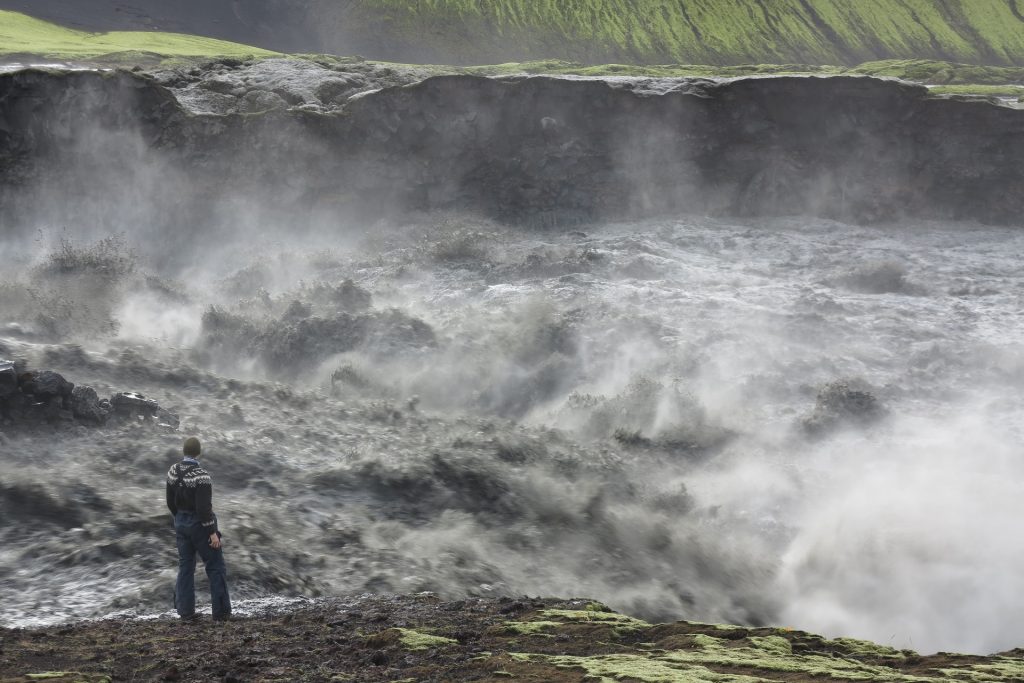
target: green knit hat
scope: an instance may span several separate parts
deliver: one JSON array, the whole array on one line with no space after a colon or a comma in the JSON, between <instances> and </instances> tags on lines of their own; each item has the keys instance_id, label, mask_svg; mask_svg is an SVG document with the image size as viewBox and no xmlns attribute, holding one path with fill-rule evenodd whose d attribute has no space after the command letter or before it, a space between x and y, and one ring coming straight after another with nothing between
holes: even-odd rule
<instances>
[{"instance_id":1,"label":"green knit hat","mask_svg":"<svg viewBox=\"0 0 1024 683\"><path fill-rule=\"evenodd\" d=\"M183 450L184 456L196 457L200 455L201 447L199 440L194 437L189 437L184 443Z\"/></svg>"}]
</instances>

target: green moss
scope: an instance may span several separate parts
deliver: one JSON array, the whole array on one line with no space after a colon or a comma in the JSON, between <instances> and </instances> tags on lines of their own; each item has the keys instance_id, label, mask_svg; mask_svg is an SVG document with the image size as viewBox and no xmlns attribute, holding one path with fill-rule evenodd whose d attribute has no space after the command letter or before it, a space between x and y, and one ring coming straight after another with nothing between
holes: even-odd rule
<instances>
[{"instance_id":1,"label":"green moss","mask_svg":"<svg viewBox=\"0 0 1024 683\"><path fill-rule=\"evenodd\" d=\"M586 610L571 610L550 609L539 612L542 616L550 619L558 618L564 621L590 622L605 623L621 626L638 628L649 627L650 624L642 620L613 612L598 612Z\"/></svg>"},{"instance_id":2,"label":"green moss","mask_svg":"<svg viewBox=\"0 0 1024 683\"><path fill-rule=\"evenodd\" d=\"M544 621L537 621L523 622L509 621L504 624L505 629L509 632L517 634L530 635L540 634L546 630L564 625L564 622Z\"/></svg>"},{"instance_id":3,"label":"green moss","mask_svg":"<svg viewBox=\"0 0 1024 683\"><path fill-rule=\"evenodd\" d=\"M764 672L795 676L846 681L869 681L879 683L938 683L953 680L1009 682L1024 679L1024 660L1001 658L993 663L937 672L943 677L903 673L899 668L878 664L878 660L891 660L899 667L905 661L907 653L869 642L852 639L820 640L820 646L847 656L819 654L815 652L794 653L792 641L782 635L751 636L741 640L718 638L703 632L685 636L688 646L676 650L583 657L518 654L513 656L525 661L542 662L556 667L583 669L588 676L603 681L635 680L660 683L707 681L765 681ZM563 610L546 610L546 612L567 612Z\"/></svg>"},{"instance_id":4,"label":"green moss","mask_svg":"<svg viewBox=\"0 0 1024 683\"><path fill-rule=\"evenodd\" d=\"M696 634L692 636L692 638L695 645L701 648L708 649L717 649L722 647L727 642L722 639L717 638L704 634Z\"/></svg>"},{"instance_id":5,"label":"green moss","mask_svg":"<svg viewBox=\"0 0 1024 683\"><path fill-rule=\"evenodd\" d=\"M30 673L25 675L25 678L32 680L62 680L71 683L111 683L111 679L108 675L92 674L85 674L76 672L52 671L50 672Z\"/></svg>"},{"instance_id":6,"label":"green moss","mask_svg":"<svg viewBox=\"0 0 1024 683\"><path fill-rule=\"evenodd\" d=\"M678 650L659 655L660 659L678 663L749 668L855 681L918 682L931 682L939 679L906 675L892 668L864 663L857 660L811 654L794 656L789 642L780 636L757 637L748 639L752 647L737 646L728 641L707 636L695 636L695 642L699 647L693 650Z\"/></svg>"},{"instance_id":7,"label":"green moss","mask_svg":"<svg viewBox=\"0 0 1024 683\"><path fill-rule=\"evenodd\" d=\"M415 70L425 75L464 74L495 77L515 75L535 75L601 77L619 76L661 78L731 78L772 75L852 75L896 78L936 86L934 92L944 94L1019 95L1024 89L1024 67L985 67L930 60L891 60L870 62L851 68L837 66L805 64L751 64L731 66L672 64L653 65L619 64L587 65L565 60L541 60L535 61L464 67L437 65L406 65L377 62L370 63L400 69Z\"/></svg>"},{"instance_id":8,"label":"green moss","mask_svg":"<svg viewBox=\"0 0 1024 683\"><path fill-rule=\"evenodd\" d=\"M591 601L586 604L583 609L586 611L599 612L604 612L611 613L615 612L611 608L604 604L600 602L595 601Z\"/></svg>"},{"instance_id":9,"label":"green moss","mask_svg":"<svg viewBox=\"0 0 1024 683\"><path fill-rule=\"evenodd\" d=\"M906 659L906 654L917 655L911 651L901 651L887 646L879 645L873 642L850 638L837 638L833 640L827 640L823 642L824 646L837 648L856 656L886 659Z\"/></svg>"},{"instance_id":10,"label":"green moss","mask_svg":"<svg viewBox=\"0 0 1024 683\"><path fill-rule=\"evenodd\" d=\"M895 77L929 84L944 85L973 84L994 85L1024 83L1024 67L981 66L954 62L918 59L920 60L887 60L868 62L850 69L849 73L865 75Z\"/></svg>"},{"instance_id":11,"label":"green moss","mask_svg":"<svg viewBox=\"0 0 1024 683\"><path fill-rule=\"evenodd\" d=\"M593 677L602 683L614 683L624 680L634 680L646 683L768 683L768 679L745 675L717 673L702 666L688 665L680 666L644 656L622 654L585 657L536 655L513 653L512 657L521 661L542 662L560 668L584 670L589 678Z\"/></svg>"},{"instance_id":12,"label":"green moss","mask_svg":"<svg viewBox=\"0 0 1024 683\"><path fill-rule=\"evenodd\" d=\"M31 53L57 58L91 57L128 52L167 56L270 56L278 53L250 46L214 39L181 34L149 31L90 33L69 29L16 12L0 10L0 54Z\"/></svg>"},{"instance_id":13,"label":"green moss","mask_svg":"<svg viewBox=\"0 0 1024 683\"><path fill-rule=\"evenodd\" d=\"M458 641L447 637L437 636L410 629L400 628L396 628L400 635L400 641L405 648L413 651L422 650L454 644L457 644Z\"/></svg>"},{"instance_id":14,"label":"green moss","mask_svg":"<svg viewBox=\"0 0 1024 683\"><path fill-rule=\"evenodd\" d=\"M780 636L774 636L760 637L752 636L748 638L755 649L762 650L772 655L783 656L789 656L793 654L792 645L789 640Z\"/></svg>"},{"instance_id":15,"label":"green moss","mask_svg":"<svg viewBox=\"0 0 1024 683\"><path fill-rule=\"evenodd\" d=\"M973 673L977 673L994 677L988 680L1008 680L1019 681L1024 680L1024 660L1008 658L996 658L995 661L985 664L979 664L971 666L968 670Z\"/></svg>"},{"instance_id":16,"label":"green moss","mask_svg":"<svg viewBox=\"0 0 1024 683\"><path fill-rule=\"evenodd\" d=\"M963 85L957 85L953 86L935 86L929 90L932 94L941 95L972 95L992 97L1007 97L1018 98L1024 95L1024 86Z\"/></svg>"}]
</instances>

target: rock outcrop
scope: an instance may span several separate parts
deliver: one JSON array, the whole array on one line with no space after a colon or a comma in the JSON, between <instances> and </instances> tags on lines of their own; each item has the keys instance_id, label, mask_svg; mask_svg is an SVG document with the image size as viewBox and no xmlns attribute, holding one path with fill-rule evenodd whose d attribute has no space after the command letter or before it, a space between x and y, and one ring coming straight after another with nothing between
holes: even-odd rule
<instances>
[{"instance_id":1,"label":"rock outcrop","mask_svg":"<svg viewBox=\"0 0 1024 683\"><path fill-rule=\"evenodd\" d=\"M91 426L102 426L110 420L118 422L144 422L176 430L180 422L178 416L160 407L158 402L135 392L117 392L108 399L101 399L94 388L69 382L60 374L51 370L29 371L23 363L0 359L0 425L7 429L17 429L40 424L76 423Z\"/></svg>"},{"instance_id":2,"label":"rock outcrop","mask_svg":"<svg viewBox=\"0 0 1024 683\"><path fill-rule=\"evenodd\" d=\"M1024 112L990 101L935 98L922 85L855 77L781 77L732 80L442 76L374 91L366 73L346 73L346 66L271 74L266 66L239 63L175 79L128 73L22 71L0 75L0 201L6 221L17 226L19 215L65 221L80 215L83 198L88 198L92 220L116 220L144 197L158 235L208 235L223 216L226 196L264 217L301 225L329 216L376 217L391 211L438 209L475 210L505 221L543 226L674 213L775 216L802 214L862 223L908 217L1013 224L1024 211Z\"/></svg>"}]
</instances>

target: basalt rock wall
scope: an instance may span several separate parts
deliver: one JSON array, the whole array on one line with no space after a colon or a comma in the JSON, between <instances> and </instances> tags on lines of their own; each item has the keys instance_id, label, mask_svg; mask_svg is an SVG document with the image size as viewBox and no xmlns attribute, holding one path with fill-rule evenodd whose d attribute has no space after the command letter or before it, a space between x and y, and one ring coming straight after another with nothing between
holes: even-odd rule
<instances>
[{"instance_id":1,"label":"basalt rock wall","mask_svg":"<svg viewBox=\"0 0 1024 683\"><path fill-rule=\"evenodd\" d=\"M863 223L915 217L1013 224L1024 211L1024 112L991 102L932 98L924 87L866 78L781 77L718 82L699 80L437 77L410 85L360 93L329 108L291 107L258 113L218 115L189 112L170 90L144 74L25 71L0 75L0 217L7 232L38 221L133 219L181 235L207 234L230 211L285 218L297 226L325 216L371 217L397 211L443 209L478 211L501 220L547 227L677 212L749 216L810 215Z\"/></svg>"}]
</instances>

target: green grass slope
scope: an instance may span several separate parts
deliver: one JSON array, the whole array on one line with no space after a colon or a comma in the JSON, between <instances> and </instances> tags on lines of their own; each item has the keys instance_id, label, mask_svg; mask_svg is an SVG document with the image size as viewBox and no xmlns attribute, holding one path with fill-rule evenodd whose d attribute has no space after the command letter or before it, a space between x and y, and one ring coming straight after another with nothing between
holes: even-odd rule
<instances>
[{"instance_id":1,"label":"green grass slope","mask_svg":"<svg viewBox=\"0 0 1024 683\"><path fill-rule=\"evenodd\" d=\"M349 40L372 55L388 49L422 55L422 59L444 59L467 63L549 58L573 59L586 62L689 63L721 65L751 63L853 64L878 59L935 59L978 64L1024 64L1024 0L400 0L356 0L334 17L333 30L349 34ZM330 16L328 2L319 2L323 14Z\"/></svg>"},{"instance_id":2,"label":"green grass slope","mask_svg":"<svg viewBox=\"0 0 1024 683\"><path fill-rule=\"evenodd\" d=\"M0 11L0 54L15 54L28 53L60 58L88 57L120 52L146 52L169 56L268 56L276 53L250 46L219 40L182 34L142 31L99 33L87 33L66 28L11 11Z\"/></svg>"},{"instance_id":3,"label":"green grass slope","mask_svg":"<svg viewBox=\"0 0 1024 683\"><path fill-rule=\"evenodd\" d=\"M765 75L862 75L895 77L935 86L935 93L1024 97L1024 66L983 66L924 59L902 60L895 59L867 62L850 67L815 63L752 63L737 65L723 65L691 63L649 64L593 64L555 59L543 60L463 67L439 65L420 65L377 62L379 66L436 74L464 73L492 76L526 73L554 75L675 77L735 77ZM282 57L287 55L233 42L182 34L151 31L84 32L67 28L15 12L0 10L0 56L34 54L45 58L70 59L102 66L153 65L200 61L218 57ZM331 64L360 62L363 58L340 58L329 55L297 54L290 57ZM445 0L430 0L439 5Z\"/></svg>"}]
</instances>

